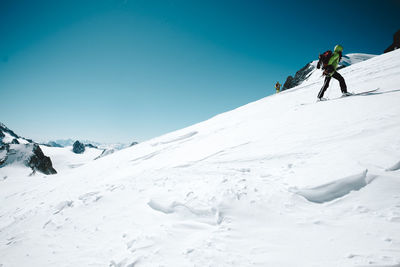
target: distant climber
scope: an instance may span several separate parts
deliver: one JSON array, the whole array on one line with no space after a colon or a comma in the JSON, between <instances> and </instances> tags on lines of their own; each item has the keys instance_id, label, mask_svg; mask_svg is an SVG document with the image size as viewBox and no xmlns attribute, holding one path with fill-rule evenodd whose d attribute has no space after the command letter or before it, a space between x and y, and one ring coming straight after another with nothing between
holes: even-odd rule
<instances>
[{"instance_id":1,"label":"distant climber","mask_svg":"<svg viewBox=\"0 0 400 267\"><path fill-rule=\"evenodd\" d=\"M276 93L279 93L280 91L281 84L277 81L277 83L275 85Z\"/></svg>"},{"instance_id":2,"label":"distant climber","mask_svg":"<svg viewBox=\"0 0 400 267\"><path fill-rule=\"evenodd\" d=\"M322 64L323 75L325 76L325 80L323 85L318 95L318 100L322 101L327 99L323 97L325 92L329 85L330 81L332 77L339 81L343 97L344 96L352 95L347 92L347 87L344 78L336 71L338 64L342 57L343 46L339 45L336 45L333 53L329 50L319 55L319 60L317 64L317 69L321 68Z\"/></svg>"}]
</instances>

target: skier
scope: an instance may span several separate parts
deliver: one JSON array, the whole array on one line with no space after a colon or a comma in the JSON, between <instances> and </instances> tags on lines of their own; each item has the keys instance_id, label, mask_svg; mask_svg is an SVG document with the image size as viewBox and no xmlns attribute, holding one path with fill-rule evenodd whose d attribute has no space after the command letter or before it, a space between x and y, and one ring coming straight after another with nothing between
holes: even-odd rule
<instances>
[{"instance_id":1,"label":"skier","mask_svg":"<svg viewBox=\"0 0 400 267\"><path fill-rule=\"evenodd\" d=\"M279 93L280 91L281 84L277 81L277 83L275 85L276 93Z\"/></svg>"},{"instance_id":2,"label":"skier","mask_svg":"<svg viewBox=\"0 0 400 267\"><path fill-rule=\"evenodd\" d=\"M341 45L336 45L333 53L329 50L324 53L319 55L319 60L317 64L317 69L319 69L322 64L323 75L325 75L325 80L323 85L318 95L318 100L320 101L327 100L323 96L325 92L329 85L330 81L332 77L339 81L343 97L344 96L352 95L347 92L347 87L344 78L336 71L339 61L341 60L343 48Z\"/></svg>"}]
</instances>

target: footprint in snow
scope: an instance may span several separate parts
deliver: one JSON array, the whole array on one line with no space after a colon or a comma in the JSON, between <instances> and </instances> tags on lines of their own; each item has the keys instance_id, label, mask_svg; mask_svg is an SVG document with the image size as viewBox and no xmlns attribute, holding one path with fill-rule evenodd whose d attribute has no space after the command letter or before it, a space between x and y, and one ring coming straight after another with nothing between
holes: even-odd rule
<instances>
[{"instance_id":1,"label":"footprint in snow","mask_svg":"<svg viewBox=\"0 0 400 267\"><path fill-rule=\"evenodd\" d=\"M72 207L73 205L73 201L64 201L60 202L56 207L56 211L52 214L57 214L64 210L65 208Z\"/></svg>"},{"instance_id":2,"label":"footprint in snow","mask_svg":"<svg viewBox=\"0 0 400 267\"><path fill-rule=\"evenodd\" d=\"M155 242L154 242L153 238L149 237L140 238L134 239L126 243L128 251L129 250L133 253L137 251L137 250L146 249L151 247L154 246Z\"/></svg>"},{"instance_id":3,"label":"footprint in snow","mask_svg":"<svg viewBox=\"0 0 400 267\"><path fill-rule=\"evenodd\" d=\"M118 189L119 190L124 190L125 188L125 186L121 184L119 185L107 184L106 186L106 190L111 192Z\"/></svg>"},{"instance_id":4,"label":"footprint in snow","mask_svg":"<svg viewBox=\"0 0 400 267\"><path fill-rule=\"evenodd\" d=\"M110 262L109 267L134 267L140 260L140 258L136 259L130 262L128 258L124 258L124 259L118 262L116 262L113 260Z\"/></svg>"},{"instance_id":5,"label":"footprint in snow","mask_svg":"<svg viewBox=\"0 0 400 267\"><path fill-rule=\"evenodd\" d=\"M96 202L102 198L104 196L100 195L99 196L99 192L89 192L80 196L79 199L80 200L84 203L82 204L88 205L90 203Z\"/></svg>"},{"instance_id":6,"label":"footprint in snow","mask_svg":"<svg viewBox=\"0 0 400 267\"><path fill-rule=\"evenodd\" d=\"M189 217L201 222L213 225L218 225L222 222L224 217L222 213L214 208L207 208L203 209L197 208L193 208L185 204L175 201L168 205L163 204L153 200L149 200L148 204L151 208L155 210L166 214L170 214L174 213L184 217Z\"/></svg>"}]
</instances>

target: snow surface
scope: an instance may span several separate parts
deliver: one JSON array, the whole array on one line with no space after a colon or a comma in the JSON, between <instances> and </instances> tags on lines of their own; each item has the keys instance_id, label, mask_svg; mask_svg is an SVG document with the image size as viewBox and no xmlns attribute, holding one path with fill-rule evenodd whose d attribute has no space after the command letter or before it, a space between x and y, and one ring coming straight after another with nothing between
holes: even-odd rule
<instances>
[{"instance_id":1,"label":"snow surface","mask_svg":"<svg viewBox=\"0 0 400 267\"><path fill-rule=\"evenodd\" d=\"M16 138L12 136L7 132L3 132L4 136L2 140L4 144L5 143L11 143L13 139L14 139Z\"/></svg>"},{"instance_id":2,"label":"snow surface","mask_svg":"<svg viewBox=\"0 0 400 267\"><path fill-rule=\"evenodd\" d=\"M21 144L29 144L29 143L26 139L22 138L21 137L17 138L13 136L7 132L3 131L5 132L3 132L4 136L2 140L3 143L10 143L15 139Z\"/></svg>"},{"instance_id":3,"label":"snow surface","mask_svg":"<svg viewBox=\"0 0 400 267\"><path fill-rule=\"evenodd\" d=\"M380 87L375 93L316 103L316 96L323 82L322 78L307 81L298 87L262 99L192 126L142 143L68 171L49 176L38 174L27 178L20 169L0 168L0 266L236 266L400 266L400 49L350 66L340 71L346 80L350 91L361 92ZM341 94L338 83L333 80L327 94L331 99Z\"/></svg>"},{"instance_id":4,"label":"snow surface","mask_svg":"<svg viewBox=\"0 0 400 267\"><path fill-rule=\"evenodd\" d=\"M72 151L73 147L72 146L64 147L49 147L44 145L40 145L42 150L45 155L50 157L52 161L53 167L59 172L63 172L68 170L72 168L76 168L84 165L93 160L102 154L103 150L94 148L86 147L84 153L80 154L77 154Z\"/></svg>"},{"instance_id":5,"label":"snow surface","mask_svg":"<svg viewBox=\"0 0 400 267\"><path fill-rule=\"evenodd\" d=\"M33 154L32 147L33 149L33 145L29 144L28 145L22 144L10 144L9 151L5 164L18 164L25 167L25 163L29 161ZM6 155L2 156L5 157L5 156Z\"/></svg>"}]
</instances>

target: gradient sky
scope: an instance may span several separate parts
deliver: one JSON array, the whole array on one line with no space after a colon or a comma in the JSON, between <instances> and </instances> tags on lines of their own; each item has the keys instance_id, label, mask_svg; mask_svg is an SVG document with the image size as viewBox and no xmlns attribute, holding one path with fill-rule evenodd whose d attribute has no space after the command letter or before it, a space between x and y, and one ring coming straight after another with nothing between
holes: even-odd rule
<instances>
[{"instance_id":1,"label":"gradient sky","mask_svg":"<svg viewBox=\"0 0 400 267\"><path fill-rule=\"evenodd\" d=\"M161 1L145 0L41 1L0 0L0 121L20 135L39 141L65 138L86 139L103 142L121 142L142 141L204 120L271 94L276 81L284 82L287 76L293 74L320 53L341 42L345 53L363 53L380 54L391 44L394 32L400 28L399 17L400 1L330 1L324 4L320 1L201 0Z\"/></svg>"}]
</instances>

